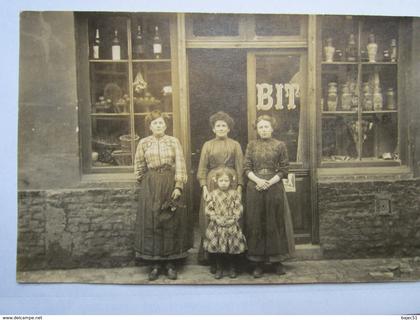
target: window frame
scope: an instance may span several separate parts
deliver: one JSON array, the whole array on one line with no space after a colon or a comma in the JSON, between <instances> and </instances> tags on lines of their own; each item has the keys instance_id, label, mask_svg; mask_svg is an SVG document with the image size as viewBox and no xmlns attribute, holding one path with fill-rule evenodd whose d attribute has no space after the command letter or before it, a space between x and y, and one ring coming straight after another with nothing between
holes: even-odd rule
<instances>
[{"instance_id":1,"label":"window frame","mask_svg":"<svg viewBox=\"0 0 420 320\"><path fill-rule=\"evenodd\" d=\"M132 137L136 134L135 121L135 117L139 116L143 117L148 113L136 113L133 104L133 73L135 69L134 65L140 63L158 63L149 59L135 59L132 55L132 36L133 26L130 24L140 15L149 15L168 19L169 31L170 59L161 58L159 61L163 63L170 63L172 94L172 98L171 111L166 113L170 115L171 126L174 135L179 132L178 123L174 111L178 106L177 98L178 82L176 77L178 69L177 62L176 21L177 17L176 14L167 13L119 12L75 12L75 19L76 41L76 57L78 100L77 112L78 110L79 124L78 130L79 136L79 148L81 173L86 179L86 181L91 181L93 176L99 174L105 174L110 177L114 174L124 175L133 173L135 149L136 143L133 138L131 142L132 165L116 165L112 166L96 167L92 165L92 125L91 104L91 64L96 63L101 63L101 61L93 61L90 57L89 26L89 19L99 19L102 17L115 17L124 18L126 22L125 30L127 39L127 57L115 63L124 63L127 67L127 71L128 93L130 97L129 114L127 120L129 133ZM145 137L140 136L140 139Z\"/></svg>"},{"instance_id":2,"label":"window frame","mask_svg":"<svg viewBox=\"0 0 420 320\"><path fill-rule=\"evenodd\" d=\"M317 15L317 29L314 33L316 34L316 105L316 110L317 118L316 122L317 134L317 167L322 171L322 175L326 175L329 171L333 174L342 173L351 168L379 168L379 170L384 170L391 167L399 167L398 171L405 172L407 167L410 162L408 146L404 141L407 141L407 122L408 102L406 98L407 84L404 80L404 75L410 67L409 45L410 37L408 24L404 24L404 18L398 17L382 17L385 19L392 19L398 26L398 59L396 63L389 63L383 62L371 63L358 60L353 63L343 61L340 65L354 64L357 68L358 83L361 83L361 68L370 65L374 65L395 64L397 79L397 110L393 112L397 114L397 144L399 148L398 152L401 157L397 160L383 160L379 159L363 158L360 151L358 158L348 161L323 161L322 148L322 128L323 114L329 113L324 111L320 101L323 97L322 78L322 66L326 64L339 65L341 62L326 63L323 56L324 38L322 34L324 20L323 16ZM362 33L362 26L363 22L370 18L378 18L367 16L351 16L358 20L358 32L357 36ZM368 114L362 112L360 98L361 90L360 88L358 109L355 113L359 122L362 118L363 114ZM357 42L359 55L361 41L359 37ZM362 147L361 135L359 132L359 147ZM344 19L346 16L336 16Z\"/></svg>"}]
</instances>

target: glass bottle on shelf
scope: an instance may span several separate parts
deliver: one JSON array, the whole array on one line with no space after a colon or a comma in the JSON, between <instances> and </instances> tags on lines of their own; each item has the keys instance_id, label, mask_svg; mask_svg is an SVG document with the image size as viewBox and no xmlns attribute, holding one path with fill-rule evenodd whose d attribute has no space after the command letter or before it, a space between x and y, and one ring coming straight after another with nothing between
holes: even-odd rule
<instances>
[{"instance_id":1,"label":"glass bottle on shelf","mask_svg":"<svg viewBox=\"0 0 420 320\"><path fill-rule=\"evenodd\" d=\"M155 26L155 35L153 41L153 52L155 59L160 59L160 58L162 54L162 43L161 39L159 35L159 31L158 26Z\"/></svg>"},{"instance_id":2,"label":"glass bottle on shelf","mask_svg":"<svg viewBox=\"0 0 420 320\"><path fill-rule=\"evenodd\" d=\"M100 59L100 44L101 42L99 33L99 29L96 29L95 32L95 39L92 48L92 58L95 59Z\"/></svg>"},{"instance_id":3,"label":"glass bottle on shelf","mask_svg":"<svg viewBox=\"0 0 420 320\"><path fill-rule=\"evenodd\" d=\"M145 50L144 41L141 28L141 25L138 25L136 35L134 41L134 58L140 59L144 58L145 54Z\"/></svg>"},{"instance_id":4,"label":"glass bottle on shelf","mask_svg":"<svg viewBox=\"0 0 420 320\"><path fill-rule=\"evenodd\" d=\"M337 99L338 101L337 92L337 83L335 82L332 82L328 83L328 90L327 103L328 111L336 111L337 107Z\"/></svg>"},{"instance_id":5,"label":"glass bottle on shelf","mask_svg":"<svg viewBox=\"0 0 420 320\"><path fill-rule=\"evenodd\" d=\"M121 58L121 49L120 42L118 36L118 31L116 30L114 30L114 37L112 43L112 60L120 60Z\"/></svg>"},{"instance_id":6,"label":"glass bottle on shelf","mask_svg":"<svg viewBox=\"0 0 420 320\"><path fill-rule=\"evenodd\" d=\"M368 37L368 43L367 47L368 61L372 63L376 62L376 58L378 49L378 46L376 42L375 41L375 36L372 32Z\"/></svg>"},{"instance_id":7,"label":"glass bottle on shelf","mask_svg":"<svg viewBox=\"0 0 420 320\"><path fill-rule=\"evenodd\" d=\"M346 59L351 62L356 61L357 53L357 49L356 45L355 36L352 32L349 36L348 44L346 50Z\"/></svg>"},{"instance_id":8,"label":"glass bottle on shelf","mask_svg":"<svg viewBox=\"0 0 420 320\"><path fill-rule=\"evenodd\" d=\"M328 62L333 62L334 55L335 51L335 47L333 46L332 39L331 37L330 37L326 39L326 45L324 48L325 61Z\"/></svg>"},{"instance_id":9,"label":"glass bottle on shelf","mask_svg":"<svg viewBox=\"0 0 420 320\"><path fill-rule=\"evenodd\" d=\"M386 108L389 110L394 110L396 109L396 105L395 96L394 88L390 87L392 88L388 88L386 94Z\"/></svg>"},{"instance_id":10,"label":"glass bottle on shelf","mask_svg":"<svg viewBox=\"0 0 420 320\"><path fill-rule=\"evenodd\" d=\"M391 62L396 62L397 60L397 46L396 39L391 39L390 50L390 58Z\"/></svg>"}]
</instances>

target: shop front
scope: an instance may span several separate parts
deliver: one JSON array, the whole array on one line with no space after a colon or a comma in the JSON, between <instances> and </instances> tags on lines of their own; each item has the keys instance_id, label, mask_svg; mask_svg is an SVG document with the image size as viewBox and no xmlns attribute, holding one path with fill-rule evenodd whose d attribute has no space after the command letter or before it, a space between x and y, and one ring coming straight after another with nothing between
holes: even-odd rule
<instances>
[{"instance_id":1,"label":"shop front","mask_svg":"<svg viewBox=\"0 0 420 320\"><path fill-rule=\"evenodd\" d=\"M21 59L19 157L19 220L18 261L20 269L63 267L129 265L135 259L132 245L137 193L133 172L134 153L139 140L149 134L145 117L152 109L162 109L170 119L167 133L179 137L187 162L189 180L185 190L189 208L197 226L200 189L196 176L203 143L214 136L208 118L217 111L226 111L236 122L229 136L238 141L244 152L249 141L256 139L255 120L259 115L268 114L274 117L278 125L273 137L285 142L289 152L290 170L287 193L291 209L299 256L309 258L364 257L420 254L419 211L420 183L418 179L419 149L419 114L415 97L418 87L420 41L414 36L420 29L419 19L390 17L274 15L116 13L23 13L21 27ZM46 32L45 25L49 25L66 44L63 50L53 37L47 39L49 51L32 40ZM33 85L36 78L43 90Z\"/></svg>"}]
</instances>

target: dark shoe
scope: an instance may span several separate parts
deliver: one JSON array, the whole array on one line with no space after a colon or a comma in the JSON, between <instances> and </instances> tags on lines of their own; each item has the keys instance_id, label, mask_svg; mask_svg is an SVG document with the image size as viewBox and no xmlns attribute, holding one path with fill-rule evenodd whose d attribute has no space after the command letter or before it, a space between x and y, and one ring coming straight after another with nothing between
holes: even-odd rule
<instances>
[{"instance_id":1,"label":"dark shoe","mask_svg":"<svg viewBox=\"0 0 420 320\"><path fill-rule=\"evenodd\" d=\"M159 267L157 266L153 266L148 276L149 281L153 281L158 279L159 275Z\"/></svg>"},{"instance_id":2,"label":"dark shoe","mask_svg":"<svg viewBox=\"0 0 420 320\"><path fill-rule=\"evenodd\" d=\"M215 264L211 264L210 267L210 272L211 274L215 274L217 270L216 265Z\"/></svg>"},{"instance_id":3,"label":"dark shoe","mask_svg":"<svg viewBox=\"0 0 420 320\"><path fill-rule=\"evenodd\" d=\"M261 278L263 274L263 270L262 270L261 266L256 266L253 272L253 277L256 278Z\"/></svg>"},{"instance_id":4,"label":"dark shoe","mask_svg":"<svg viewBox=\"0 0 420 320\"><path fill-rule=\"evenodd\" d=\"M276 265L276 274L279 275L283 275L287 273L284 271L284 267L283 264L280 263Z\"/></svg>"},{"instance_id":5,"label":"dark shoe","mask_svg":"<svg viewBox=\"0 0 420 320\"><path fill-rule=\"evenodd\" d=\"M177 280L177 271L175 267L171 262L170 264L168 264L166 268L167 268L167 275L168 279L173 280Z\"/></svg>"},{"instance_id":6,"label":"dark shoe","mask_svg":"<svg viewBox=\"0 0 420 320\"><path fill-rule=\"evenodd\" d=\"M223 278L223 272L222 268L218 268L215 273L214 276L215 279L219 279Z\"/></svg>"},{"instance_id":7,"label":"dark shoe","mask_svg":"<svg viewBox=\"0 0 420 320\"><path fill-rule=\"evenodd\" d=\"M237 274L236 269L234 265L231 265L229 269L229 277L233 279L237 277Z\"/></svg>"}]
</instances>

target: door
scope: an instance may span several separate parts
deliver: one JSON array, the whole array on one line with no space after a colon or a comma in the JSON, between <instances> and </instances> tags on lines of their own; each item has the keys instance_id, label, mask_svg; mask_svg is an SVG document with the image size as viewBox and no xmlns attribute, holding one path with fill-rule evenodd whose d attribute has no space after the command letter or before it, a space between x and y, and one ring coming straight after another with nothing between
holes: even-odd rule
<instances>
[{"instance_id":1,"label":"door","mask_svg":"<svg viewBox=\"0 0 420 320\"><path fill-rule=\"evenodd\" d=\"M285 142L288 148L291 165L289 170L296 175L296 192L287 193L292 212L297 243L311 243L311 210L308 141L308 134L306 102L306 66L307 60L306 51L293 51L282 49L260 51L247 49L189 49L188 55L189 98L190 110L191 151L193 203L191 204L195 214L197 223L201 189L197 181L196 176L201 149L204 142L213 138L214 134L210 128L209 117L217 111L225 111L235 119L235 126L228 135L240 143L244 153L248 142L256 137L256 133L252 125L258 115L265 113L274 116L280 125L273 136Z\"/></svg>"},{"instance_id":2,"label":"door","mask_svg":"<svg viewBox=\"0 0 420 320\"><path fill-rule=\"evenodd\" d=\"M290 165L290 172L295 176L295 191L287 192L293 218L296 243L309 243L313 240L311 236L312 226L312 215L310 185L308 127L308 114L306 98L307 72L307 55L306 50L277 49L265 51L248 51L247 56L247 82L248 140L256 139L256 132L253 128L255 121L259 115L266 114L273 116L277 122L277 127L273 134L274 138L284 141L288 149Z\"/></svg>"}]
</instances>

